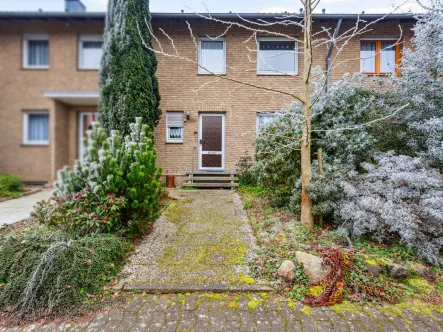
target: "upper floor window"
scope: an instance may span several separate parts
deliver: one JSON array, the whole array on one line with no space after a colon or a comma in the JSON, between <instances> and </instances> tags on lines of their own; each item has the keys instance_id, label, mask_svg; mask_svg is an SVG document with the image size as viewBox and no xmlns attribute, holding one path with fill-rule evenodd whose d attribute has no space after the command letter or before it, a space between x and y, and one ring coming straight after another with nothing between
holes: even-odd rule
<instances>
[{"instance_id":1,"label":"upper floor window","mask_svg":"<svg viewBox=\"0 0 443 332\"><path fill-rule=\"evenodd\" d=\"M49 39L47 35L24 35L23 42L23 67L31 69L45 69L49 68Z\"/></svg>"},{"instance_id":2,"label":"upper floor window","mask_svg":"<svg viewBox=\"0 0 443 332\"><path fill-rule=\"evenodd\" d=\"M167 137L166 142L171 143L182 143L183 141L184 135L183 131L184 125L184 112L166 112Z\"/></svg>"},{"instance_id":3,"label":"upper floor window","mask_svg":"<svg viewBox=\"0 0 443 332\"><path fill-rule=\"evenodd\" d=\"M199 74L226 74L226 38L221 38L213 39L209 38L200 38L199 42L198 59L199 66L198 71Z\"/></svg>"},{"instance_id":4,"label":"upper floor window","mask_svg":"<svg viewBox=\"0 0 443 332\"><path fill-rule=\"evenodd\" d=\"M33 145L49 145L49 113L46 111L27 111L23 113L23 143Z\"/></svg>"},{"instance_id":5,"label":"upper floor window","mask_svg":"<svg viewBox=\"0 0 443 332\"><path fill-rule=\"evenodd\" d=\"M79 69L99 69L102 55L103 37L98 35L94 36L80 36L79 41Z\"/></svg>"},{"instance_id":6,"label":"upper floor window","mask_svg":"<svg viewBox=\"0 0 443 332\"><path fill-rule=\"evenodd\" d=\"M382 74L391 73L398 70L398 65L400 61L400 46L396 40L361 40L360 63L360 71L371 74Z\"/></svg>"},{"instance_id":7,"label":"upper floor window","mask_svg":"<svg viewBox=\"0 0 443 332\"><path fill-rule=\"evenodd\" d=\"M257 73L267 75L283 75L287 74L294 75L298 75L298 42L282 37L261 37L258 41L257 64Z\"/></svg>"},{"instance_id":8,"label":"upper floor window","mask_svg":"<svg viewBox=\"0 0 443 332\"><path fill-rule=\"evenodd\" d=\"M256 127L257 134L259 134L263 128L265 126L269 123L273 121L275 118L275 113L267 112L258 112L257 115L257 129Z\"/></svg>"}]
</instances>

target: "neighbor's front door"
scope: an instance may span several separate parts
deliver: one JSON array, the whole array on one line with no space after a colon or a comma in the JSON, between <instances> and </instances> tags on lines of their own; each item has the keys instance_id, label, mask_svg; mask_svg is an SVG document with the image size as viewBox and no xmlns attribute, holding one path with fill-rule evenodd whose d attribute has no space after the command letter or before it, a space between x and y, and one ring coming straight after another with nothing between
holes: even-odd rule
<instances>
[{"instance_id":1,"label":"neighbor's front door","mask_svg":"<svg viewBox=\"0 0 443 332\"><path fill-rule=\"evenodd\" d=\"M78 146L79 144L79 159L82 159L84 146L83 145L83 139L88 137L87 136L87 132L92 129L93 124L97 121L98 115L98 113L94 112L79 112L79 125L78 127L79 131L78 135L79 141Z\"/></svg>"},{"instance_id":2,"label":"neighbor's front door","mask_svg":"<svg viewBox=\"0 0 443 332\"><path fill-rule=\"evenodd\" d=\"M220 171L225 169L225 114L200 114L199 119L199 170Z\"/></svg>"}]
</instances>

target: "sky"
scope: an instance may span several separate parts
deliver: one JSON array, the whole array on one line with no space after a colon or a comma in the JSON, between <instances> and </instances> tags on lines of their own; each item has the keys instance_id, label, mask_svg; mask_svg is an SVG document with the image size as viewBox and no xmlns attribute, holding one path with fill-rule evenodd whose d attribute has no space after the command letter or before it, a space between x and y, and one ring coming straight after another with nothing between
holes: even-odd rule
<instances>
[{"instance_id":1,"label":"sky","mask_svg":"<svg viewBox=\"0 0 443 332\"><path fill-rule=\"evenodd\" d=\"M245 13L266 12L298 12L301 6L300 0L203 0L150 0L150 7L152 12L179 12L183 9L186 12L206 12L205 5L211 13L223 12ZM417 12L420 7L414 0L322 0L317 9L319 13L324 7L327 13L360 13L364 11L367 13L391 13L397 6L402 5L396 12L406 12L410 11ZM64 0L0 0L0 11L36 11L40 9L44 11L64 11ZM89 12L106 10L108 0L82 0Z\"/></svg>"}]
</instances>

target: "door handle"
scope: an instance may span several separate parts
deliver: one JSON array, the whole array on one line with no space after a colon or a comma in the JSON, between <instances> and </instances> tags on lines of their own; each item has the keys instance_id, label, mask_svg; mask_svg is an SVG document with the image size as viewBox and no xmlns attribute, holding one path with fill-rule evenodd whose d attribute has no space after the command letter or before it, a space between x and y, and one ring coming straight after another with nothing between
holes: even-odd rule
<instances>
[{"instance_id":1,"label":"door handle","mask_svg":"<svg viewBox=\"0 0 443 332\"><path fill-rule=\"evenodd\" d=\"M204 145L203 144L205 143L204 139L200 139L200 144Z\"/></svg>"}]
</instances>

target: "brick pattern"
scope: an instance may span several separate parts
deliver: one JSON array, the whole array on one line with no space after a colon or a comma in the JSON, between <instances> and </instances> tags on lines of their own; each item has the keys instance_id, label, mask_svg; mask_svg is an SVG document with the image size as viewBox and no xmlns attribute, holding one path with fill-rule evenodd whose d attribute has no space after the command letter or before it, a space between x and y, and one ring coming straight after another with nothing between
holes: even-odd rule
<instances>
[{"instance_id":1,"label":"brick pattern","mask_svg":"<svg viewBox=\"0 0 443 332\"><path fill-rule=\"evenodd\" d=\"M131 297L123 307L105 311L84 318L79 322L52 323L45 325L36 324L22 328L0 329L1 332L18 331L67 331L71 332L90 331L123 331L127 332L150 331L266 331L311 332L357 332L366 331L375 332L418 331L422 332L431 331L436 332L443 331L443 316L441 312L429 310L429 313L417 313L411 310L386 307L377 309L369 306L349 305L343 308L339 307L334 310L327 307L307 308L298 303L293 303L281 298L269 297L264 298L258 295L246 294L236 298L219 294L211 294L212 299L202 295L195 294L187 296L165 295L136 295ZM259 303L256 307L248 305L252 302Z\"/></svg>"},{"instance_id":2,"label":"brick pattern","mask_svg":"<svg viewBox=\"0 0 443 332\"><path fill-rule=\"evenodd\" d=\"M74 21L13 20L0 22L0 146L0 170L21 175L27 181L52 181L57 170L64 165L71 165L78 156L78 112L82 110L93 111L96 107L78 107L62 105L42 96L44 91L98 91L98 70L78 70L78 36L82 34L101 34L103 30L103 21ZM198 163L198 114L204 112L226 113L226 171L235 171L238 160L247 153L254 154L253 142L256 135L256 111L278 111L292 102L291 97L246 87L240 87L235 83L223 81L209 85L198 91L202 84L214 81L213 77L206 75L198 75L196 66L179 60L159 55L158 60L158 75L162 99L161 106L163 111L183 111L189 113L190 119L184 124L184 143L178 144L166 143L166 121L164 115L155 131L155 144L157 149L159 165L163 167L164 175L176 175L176 184L184 182L184 172L191 170L193 154L196 170ZM247 50L244 43L250 35L242 29L233 27L226 36L228 76L255 84L293 92L301 92L302 77L260 76L256 74L256 64L248 60L248 53L253 59L256 54ZM50 146L22 146L22 110L45 109L50 111ZM22 35L44 33L49 34L50 70L22 70ZM175 40L175 44L183 55L192 58L197 56L185 19L153 19L154 30L167 52L174 52L158 28L162 28ZM404 47L410 47L412 21L388 21L378 23L364 36L395 37L400 36L399 25L402 25ZM336 63L350 59L332 73L332 81L340 79L345 72L358 72L360 43L357 37L346 46ZM216 23L200 20L190 20L195 36L215 36L223 33L226 27ZM315 49L314 58L315 65L325 66L327 51L326 44ZM336 21L320 21L314 23L314 31L319 31L323 27L335 29ZM300 29L290 27L280 30L296 37L303 36ZM340 31L348 31L356 22L344 20ZM303 56L299 55L299 74L303 71ZM252 39L246 46L254 48L255 43Z\"/></svg>"}]
</instances>

